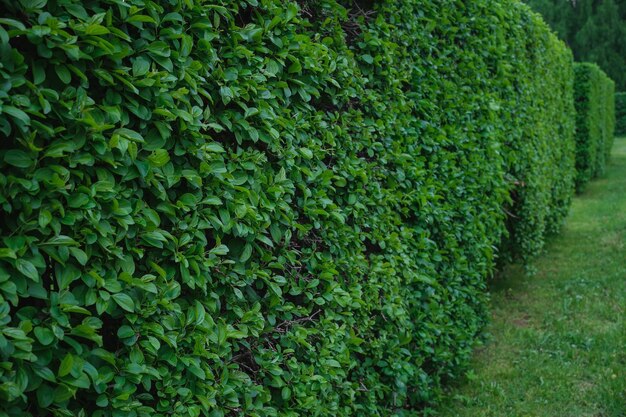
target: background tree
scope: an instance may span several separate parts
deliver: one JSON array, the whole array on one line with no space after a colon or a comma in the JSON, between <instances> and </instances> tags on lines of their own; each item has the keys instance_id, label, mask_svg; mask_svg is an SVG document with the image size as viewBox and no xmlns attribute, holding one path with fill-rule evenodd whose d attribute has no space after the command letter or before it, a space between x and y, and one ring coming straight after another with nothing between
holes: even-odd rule
<instances>
[{"instance_id":1,"label":"background tree","mask_svg":"<svg viewBox=\"0 0 626 417\"><path fill-rule=\"evenodd\" d=\"M531 7L541 14L544 18L567 44L572 48L576 60L593 62L599 65L616 83L618 90L626 90L626 33L626 0L527 0Z\"/></svg>"}]
</instances>

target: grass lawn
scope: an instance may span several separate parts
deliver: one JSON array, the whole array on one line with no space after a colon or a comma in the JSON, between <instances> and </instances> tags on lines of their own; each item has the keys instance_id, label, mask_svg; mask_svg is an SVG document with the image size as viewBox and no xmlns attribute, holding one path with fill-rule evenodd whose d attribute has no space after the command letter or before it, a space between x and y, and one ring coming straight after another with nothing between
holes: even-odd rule
<instances>
[{"instance_id":1,"label":"grass lawn","mask_svg":"<svg viewBox=\"0 0 626 417\"><path fill-rule=\"evenodd\" d=\"M576 198L566 225L561 234L550 242L544 255L535 262L537 274L528 278L519 267L511 267L492 285L492 322L488 329L488 340L476 354L466 381L450 390L448 402L435 415L445 417L626 417L626 138L616 139L611 162L605 177L588 184L585 192Z\"/></svg>"}]
</instances>

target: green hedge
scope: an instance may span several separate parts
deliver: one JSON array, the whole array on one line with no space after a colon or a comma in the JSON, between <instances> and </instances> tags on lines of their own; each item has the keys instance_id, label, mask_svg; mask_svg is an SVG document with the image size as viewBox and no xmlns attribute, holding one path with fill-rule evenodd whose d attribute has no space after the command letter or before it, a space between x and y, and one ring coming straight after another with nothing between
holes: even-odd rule
<instances>
[{"instance_id":1,"label":"green hedge","mask_svg":"<svg viewBox=\"0 0 626 417\"><path fill-rule=\"evenodd\" d=\"M540 17L523 9L520 16L504 24L504 30L515 40L505 59L501 58L497 62L500 77L496 80L502 93L503 101L498 114L504 130L502 134L505 146L510 151L505 153L507 168L507 180L512 184L510 191L512 198L508 221L509 237L505 240L501 251L503 260L518 257L528 260L542 250L546 236L558 232L569 210L573 193L575 170L574 151L575 110L573 103L573 68L571 52L547 30Z\"/></svg>"},{"instance_id":2,"label":"green hedge","mask_svg":"<svg viewBox=\"0 0 626 417\"><path fill-rule=\"evenodd\" d=\"M441 395L441 385L463 370L485 319L485 278L493 271L496 247L506 240L506 254L528 256L541 248L545 234L557 228L567 210L573 187L572 54L527 7L514 0L454 0L357 2L359 7L324 1L225 0L218 4L194 0L23 0L7 3L0 24L0 210L0 416L319 416L380 415L416 416Z\"/></svg>"},{"instance_id":3,"label":"green hedge","mask_svg":"<svg viewBox=\"0 0 626 417\"><path fill-rule=\"evenodd\" d=\"M576 124L576 168L577 172L576 185L578 190L582 190L585 184L591 179L603 174L613 143L615 120L614 82L595 64L587 63L576 63L575 68L575 104L577 113Z\"/></svg>"},{"instance_id":4,"label":"green hedge","mask_svg":"<svg viewBox=\"0 0 626 417\"><path fill-rule=\"evenodd\" d=\"M615 110L616 118L615 135L626 135L626 93L620 92L615 94Z\"/></svg>"}]
</instances>

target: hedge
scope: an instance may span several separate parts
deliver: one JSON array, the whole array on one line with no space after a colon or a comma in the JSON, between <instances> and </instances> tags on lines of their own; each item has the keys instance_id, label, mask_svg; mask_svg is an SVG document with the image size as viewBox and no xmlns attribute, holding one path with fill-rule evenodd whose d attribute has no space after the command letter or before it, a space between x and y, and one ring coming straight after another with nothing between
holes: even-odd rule
<instances>
[{"instance_id":1,"label":"hedge","mask_svg":"<svg viewBox=\"0 0 626 417\"><path fill-rule=\"evenodd\" d=\"M576 63L575 68L575 104L577 113L576 122L576 188L581 191L589 180L603 174L613 144L615 121L615 112L614 83L597 65L589 63Z\"/></svg>"},{"instance_id":2,"label":"hedge","mask_svg":"<svg viewBox=\"0 0 626 417\"><path fill-rule=\"evenodd\" d=\"M485 280L493 270L498 246L512 256L531 256L564 218L573 190L573 74L571 53L527 7L514 0L433 0L361 2L252 0L213 3L195 0L23 0L7 3L0 24L0 210L0 416L384 416L416 416L441 396L441 386L463 371L486 317Z\"/></svg>"},{"instance_id":3,"label":"hedge","mask_svg":"<svg viewBox=\"0 0 626 417\"><path fill-rule=\"evenodd\" d=\"M507 209L509 234L501 248L501 258L507 260L520 257L527 261L542 251L546 237L558 232L569 210L574 190L575 166L575 110L573 102L573 65L570 51L548 31L540 17L525 10L509 24L504 24L505 30L516 39L515 48L507 55L507 59L498 61L499 74L505 74L500 80L499 90L503 92L503 101L498 115L504 127L502 135L505 147L506 175L513 188L509 188L512 198L511 208Z\"/></svg>"},{"instance_id":4,"label":"hedge","mask_svg":"<svg viewBox=\"0 0 626 417\"><path fill-rule=\"evenodd\" d=\"M615 135L626 135L626 93L620 92L615 94L615 108L616 118Z\"/></svg>"}]
</instances>

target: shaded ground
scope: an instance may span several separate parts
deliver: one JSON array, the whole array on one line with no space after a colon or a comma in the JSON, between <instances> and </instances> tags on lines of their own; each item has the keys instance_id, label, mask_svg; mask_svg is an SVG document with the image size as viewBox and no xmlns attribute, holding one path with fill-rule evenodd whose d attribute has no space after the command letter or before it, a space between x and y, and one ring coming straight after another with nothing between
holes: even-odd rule
<instances>
[{"instance_id":1,"label":"shaded ground","mask_svg":"<svg viewBox=\"0 0 626 417\"><path fill-rule=\"evenodd\" d=\"M468 380L449 392L450 401L434 415L445 417L626 417L626 138L616 140L611 162L606 176L589 184L585 192L575 199L570 216L562 233L549 244L546 253L535 262L536 274L528 278L519 267L510 267L492 287L492 322L488 329L490 339L476 354Z\"/></svg>"}]
</instances>

